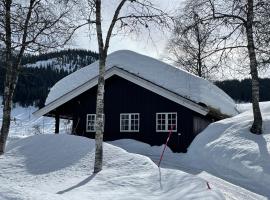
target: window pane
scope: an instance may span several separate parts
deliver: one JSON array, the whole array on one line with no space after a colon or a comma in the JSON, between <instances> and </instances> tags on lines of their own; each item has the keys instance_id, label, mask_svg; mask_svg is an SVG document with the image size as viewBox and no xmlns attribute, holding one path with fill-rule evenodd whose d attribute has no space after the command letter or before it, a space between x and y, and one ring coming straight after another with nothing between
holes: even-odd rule
<instances>
[{"instance_id":1,"label":"window pane","mask_svg":"<svg viewBox=\"0 0 270 200\"><path fill-rule=\"evenodd\" d=\"M120 114L120 131L139 131L139 114L132 113L130 114Z\"/></svg>"},{"instance_id":2,"label":"window pane","mask_svg":"<svg viewBox=\"0 0 270 200\"><path fill-rule=\"evenodd\" d=\"M86 119L86 131L89 132L94 132L95 130L96 116L95 114L87 114Z\"/></svg>"},{"instance_id":3,"label":"window pane","mask_svg":"<svg viewBox=\"0 0 270 200\"><path fill-rule=\"evenodd\" d=\"M177 121L177 113L158 113L156 116L156 124L157 122L156 127L157 131L165 131L165 132L169 131L173 129L173 130L177 130L177 125L176 127Z\"/></svg>"}]
</instances>

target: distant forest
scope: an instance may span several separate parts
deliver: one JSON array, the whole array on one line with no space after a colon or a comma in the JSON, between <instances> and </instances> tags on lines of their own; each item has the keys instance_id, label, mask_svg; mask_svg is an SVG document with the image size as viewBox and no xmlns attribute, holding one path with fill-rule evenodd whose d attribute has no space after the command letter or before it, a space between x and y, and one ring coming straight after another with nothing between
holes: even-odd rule
<instances>
[{"instance_id":1,"label":"distant forest","mask_svg":"<svg viewBox=\"0 0 270 200\"><path fill-rule=\"evenodd\" d=\"M94 52L85 50L65 50L38 55L26 55L22 61L23 65L29 64L33 64L39 61L44 61L55 58L57 62L53 64L49 63L45 66L41 67L38 65L34 67L23 67L20 74L13 101L14 103L18 103L22 106L28 106L32 105L40 107L44 105L47 96L50 88L59 80L66 76L70 73L78 69L88 65L98 59L98 54ZM3 87L5 70L2 63L0 63L0 95L3 96ZM73 71L69 71L69 70L65 68L66 64L71 64L75 66ZM60 69L54 69L53 65L62 66L64 67Z\"/></svg>"},{"instance_id":2,"label":"distant forest","mask_svg":"<svg viewBox=\"0 0 270 200\"><path fill-rule=\"evenodd\" d=\"M56 82L74 71L90 64L98 59L98 54L94 52L85 50L78 50L65 50L38 55L29 55L25 56L22 62L22 65L31 64L31 67L23 67L19 77L14 99L14 103L18 103L22 106L29 106L31 105L40 107L44 105L49 90ZM251 79L245 79L243 80L228 80L215 82L216 85L223 90L237 102L251 102ZM270 101L270 79L260 79L260 101ZM3 93L4 71L3 65L0 58L0 95L4 94ZM54 58L54 63L48 62L44 62L41 64L34 64L40 61L46 61Z\"/></svg>"},{"instance_id":3,"label":"distant forest","mask_svg":"<svg viewBox=\"0 0 270 200\"><path fill-rule=\"evenodd\" d=\"M251 89L251 80L249 79L246 79L242 80L231 80L219 81L215 82L216 85L223 90L236 101L239 102L251 102L251 96L252 98ZM270 101L270 79L266 78L267 79L260 79L260 101Z\"/></svg>"}]
</instances>

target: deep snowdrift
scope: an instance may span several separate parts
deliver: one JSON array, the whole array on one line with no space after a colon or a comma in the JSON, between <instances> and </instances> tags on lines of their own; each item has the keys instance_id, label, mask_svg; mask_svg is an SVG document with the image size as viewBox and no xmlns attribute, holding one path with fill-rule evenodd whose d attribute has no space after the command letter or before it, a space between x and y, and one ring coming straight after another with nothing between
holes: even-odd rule
<instances>
[{"instance_id":1,"label":"deep snowdrift","mask_svg":"<svg viewBox=\"0 0 270 200\"><path fill-rule=\"evenodd\" d=\"M214 190L208 190L204 180L195 176L177 170L165 169L158 170L157 166L148 158L141 155L128 153L123 149L104 143L104 167L102 171L96 175L92 175L94 154L94 144L93 140L88 139L76 136L62 135L40 135L38 136L32 136L18 141L9 145L7 153L0 160L0 199L3 200L17 199L15 200L42 199L61 199L70 200L78 199L82 200L97 199L155 199L223 199L222 195L218 192Z\"/></svg>"},{"instance_id":2,"label":"deep snowdrift","mask_svg":"<svg viewBox=\"0 0 270 200\"><path fill-rule=\"evenodd\" d=\"M214 174L232 181L247 188L270 197L270 102L260 103L264 122L263 125L263 135L255 135L250 133L249 130L252 124L253 118L252 110L250 105L241 106L241 108L244 112L232 118L229 118L212 124L195 138L188 150L188 154L193 160L193 166L200 163L200 167L206 169Z\"/></svg>"}]
</instances>

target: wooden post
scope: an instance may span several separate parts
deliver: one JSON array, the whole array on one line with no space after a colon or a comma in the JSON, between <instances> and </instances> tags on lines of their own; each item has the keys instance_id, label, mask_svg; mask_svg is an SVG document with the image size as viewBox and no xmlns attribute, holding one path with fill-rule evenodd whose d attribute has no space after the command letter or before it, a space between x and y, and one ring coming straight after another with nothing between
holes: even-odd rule
<instances>
[{"instance_id":1,"label":"wooden post","mask_svg":"<svg viewBox=\"0 0 270 200\"><path fill-rule=\"evenodd\" d=\"M55 134L59 134L59 130L60 118L59 114L56 114L55 117Z\"/></svg>"}]
</instances>

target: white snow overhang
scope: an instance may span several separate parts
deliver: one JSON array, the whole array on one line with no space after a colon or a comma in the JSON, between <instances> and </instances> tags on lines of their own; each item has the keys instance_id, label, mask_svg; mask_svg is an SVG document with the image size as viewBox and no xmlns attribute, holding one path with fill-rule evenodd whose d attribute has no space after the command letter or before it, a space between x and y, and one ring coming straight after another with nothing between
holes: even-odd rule
<instances>
[{"instance_id":1,"label":"white snow overhang","mask_svg":"<svg viewBox=\"0 0 270 200\"><path fill-rule=\"evenodd\" d=\"M116 75L125 79L148 90L153 92L168 99L200 114L204 116L208 114L209 110L206 108L175 93L168 90L149 81L142 78L137 75L131 73L117 67L112 67L105 72L105 79L107 79L113 76L114 75ZM86 82L80 86L69 92L63 95L62 96L46 105L42 108L38 110L33 113L34 116L39 117L44 115L74 98L86 91L97 85L98 81L98 76L97 76Z\"/></svg>"}]
</instances>

